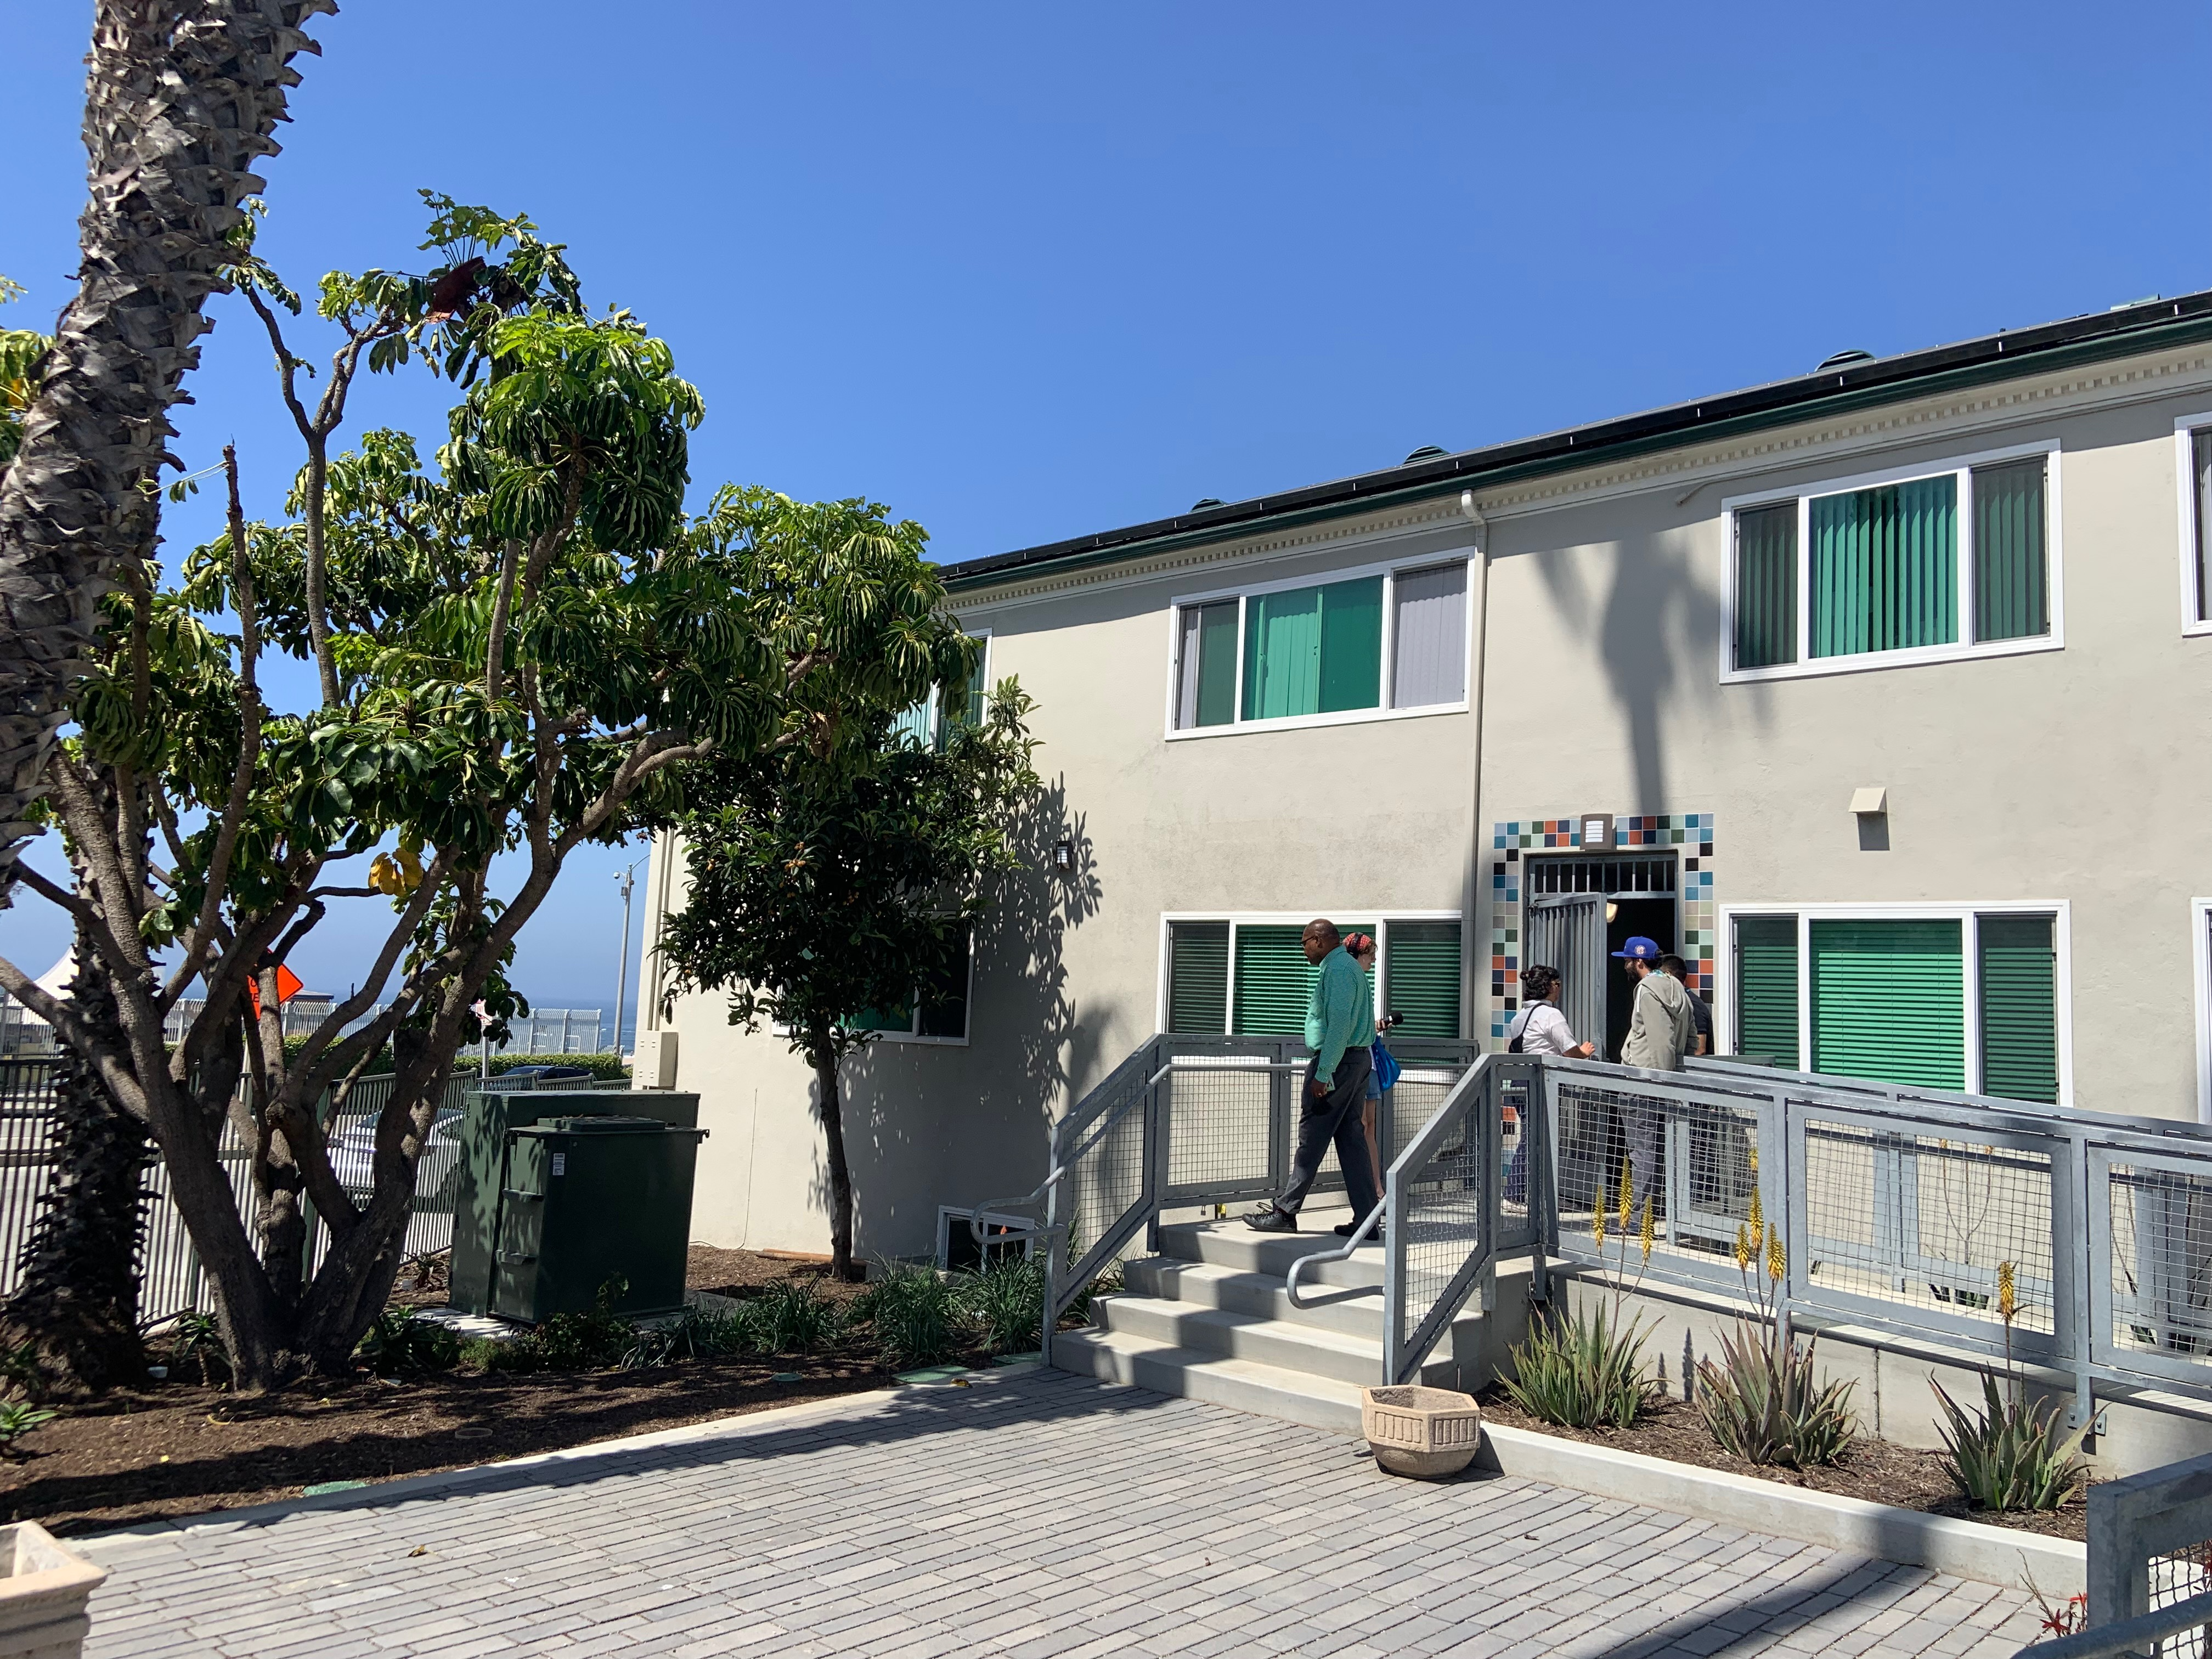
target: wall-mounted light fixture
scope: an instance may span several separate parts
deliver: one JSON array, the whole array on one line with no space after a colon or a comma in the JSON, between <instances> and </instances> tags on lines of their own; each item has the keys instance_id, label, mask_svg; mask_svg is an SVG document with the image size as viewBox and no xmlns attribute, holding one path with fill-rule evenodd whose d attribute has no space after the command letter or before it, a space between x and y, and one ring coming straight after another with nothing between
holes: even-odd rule
<instances>
[{"instance_id":1,"label":"wall-mounted light fixture","mask_svg":"<svg viewBox=\"0 0 2212 1659\"><path fill-rule=\"evenodd\" d=\"M1074 863L1074 848L1071 838L1062 837L1053 845L1051 858L1053 869L1056 873L1066 874L1072 872Z\"/></svg>"},{"instance_id":2,"label":"wall-mounted light fixture","mask_svg":"<svg viewBox=\"0 0 2212 1659\"><path fill-rule=\"evenodd\" d=\"M1887 852L1890 848L1890 821L1888 817L1886 786L1867 786L1855 788L1850 807L1856 818L1860 850L1869 852Z\"/></svg>"}]
</instances>

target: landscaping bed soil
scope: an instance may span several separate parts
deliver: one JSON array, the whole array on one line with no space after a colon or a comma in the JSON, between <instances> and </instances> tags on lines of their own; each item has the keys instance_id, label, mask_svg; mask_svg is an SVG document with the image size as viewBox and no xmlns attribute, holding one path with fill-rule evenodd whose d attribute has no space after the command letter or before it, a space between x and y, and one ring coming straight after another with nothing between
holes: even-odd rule
<instances>
[{"instance_id":1,"label":"landscaping bed soil","mask_svg":"<svg viewBox=\"0 0 2212 1659\"><path fill-rule=\"evenodd\" d=\"M846 1338L811 1355L696 1359L652 1370L480 1374L450 1371L392 1381L362 1371L343 1378L313 1379L277 1395L245 1397L200 1383L191 1362L155 1351L171 1364L171 1380L73 1407L17 1443L15 1455L0 1463L0 1510L7 1522L33 1520L64 1536L301 1497L304 1486L337 1481L374 1482L468 1467L885 1386L893 1380L864 1335ZM838 1285L823 1264L696 1246L690 1254L690 1286L747 1297L784 1279L813 1283L826 1299L846 1300L862 1287ZM401 1306L442 1305L447 1298L441 1273L404 1280L392 1299ZM989 1364L979 1352L957 1356L954 1364Z\"/></svg>"},{"instance_id":2,"label":"landscaping bed soil","mask_svg":"<svg viewBox=\"0 0 2212 1659\"><path fill-rule=\"evenodd\" d=\"M1485 1391L1480 1400L1486 1419L1504 1425L1828 1493L1879 1502L1923 1512L2078 1540L2086 1539L2086 1504L2079 1498L2051 1511L1991 1511L1972 1508L1958 1494L1934 1452L1910 1449L1870 1436L1858 1437L1844 1462L1800 1471L1747 1462L1722 1450L1692 1407L1679 1399L1662 1399L1631 1430L1567 1428L1541 1421L1495 1388Z\"/></svg>"}]
</instances>

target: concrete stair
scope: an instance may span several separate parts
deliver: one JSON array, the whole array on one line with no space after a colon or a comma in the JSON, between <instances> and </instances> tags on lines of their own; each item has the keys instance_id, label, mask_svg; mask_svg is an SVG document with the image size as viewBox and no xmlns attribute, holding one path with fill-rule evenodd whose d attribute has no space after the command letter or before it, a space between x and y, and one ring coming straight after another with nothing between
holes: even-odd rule
<instances>
[{"instance_id":1,"label":"concrete stair","mask_svg":"<svg viewBox=\"0 0 2212 1659\"><path fill-rule=\"evenodd\" d=\"M1293 1306L1284 1285L1290 1267L1300 1257L1340 1245L1329 1229L1349 1216L1346 1212L1308 1212L1299 1235L1255 1234L1237 1219L1164 1225L1160 1254L1126 1263L1123 1291L1096 1298L1091 1327L1054 1335L1054 1362L1071 1371L1332 1430L1358 1431L1361 1387L1382 1382L1383 1346L1382 1250L1365 1244L1349 1260L1310 1269L1301 1282L1302 1306ZM1445 1387L1480 1386L1492 1374L1496 1332L1472 1302L1424 1364L1421 1380Z\"/></svg>"}]
</instances>

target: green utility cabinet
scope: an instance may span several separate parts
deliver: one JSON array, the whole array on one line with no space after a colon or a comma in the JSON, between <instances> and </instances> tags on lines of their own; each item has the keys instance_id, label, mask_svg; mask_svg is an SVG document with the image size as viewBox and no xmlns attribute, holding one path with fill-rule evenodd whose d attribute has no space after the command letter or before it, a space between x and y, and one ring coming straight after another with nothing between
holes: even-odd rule
<instances>
[{"instance_id":1,"label":"green utility cabinet","mask_svg":"<svg viewBox=\"0 0 2212 1659\"><path fill-rule=\"evenodd\" d=\"M653 1091L518 1091L472 1094L464 1118L460 1188L456 1206L450 1301L458 1309L537 1324L555 1314L592 1311L604 1285L621 1281L611 1310L637 1316L679 1309L683 1303L696 1152L706 1132L696 1127L698 1096Z\"/></svg>"}]
</instances>

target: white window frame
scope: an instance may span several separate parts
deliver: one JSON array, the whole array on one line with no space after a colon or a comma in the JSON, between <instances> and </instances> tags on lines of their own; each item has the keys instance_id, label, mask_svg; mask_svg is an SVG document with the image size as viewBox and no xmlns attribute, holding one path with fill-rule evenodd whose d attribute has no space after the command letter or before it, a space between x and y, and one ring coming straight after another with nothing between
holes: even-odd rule
<instances>
[{"instance_id":1,"label":"white window frame","mask_svg":"<svg viewBox=\"0 0 2212 1659\"><path fill-rule=\"evenodd\" d=\"M1475 595L1469 554L1462 551L1371 563L1325 573L1226 586L1176 596L1168 607L1168 659L1164 735L1171 742L1223 737L1257 732L1294 730L1468 713L1470 707L1467 691L1472 672ZM1247 599L1380 575L1382 579L1381 656L1377 705L1371 708L1256 720L1244 719L1243 702ZM1395 663L1395 581L1398 575L1419 573L1456 563L1469 568L1462 626L1462 695L1457 701L1401 708L1389 706ZM1184 609L1233 599L1238 603L1234 671L1235 715L1227 724L1178 729L1176 723L1180 677L1181 617Z\"/></svg>"},{"instance_id":2,"label":"white window frame","mask_svg":"<svg viewBox=\"0 0 2212 1659\"><path fill-rule=\"evenodd\" d=\"M1471 925L1462 910L1367 905L1316 908L1293 912L1238 912L1211 910L1162 912L1159 923L1155 1031L1168 1032L1171 966L1171 924L1181 922L1226 922L1229 927L1227 989L1222 1036L1233 1035L1237 932L1241 926L1304 925L1316 916L1374 917L1378 949L1373 997L1377 1009L1388 1010L1389 929L1391 922L1456 921L1462 925L1461 1001L1459 1021L1462 1035L1469 1029L1471 1017L1468 993L1470 977Z\"/></svg>"},{"instance_id":3,"label":"white window frame","mask_svg":"<svg viewBox=\"0 0 2212 1659\"><path fill-rule=\"evenodd\" d=\"M1721 503L1723 613L1719 647L1719 678L1723 684L1826 676L1929 664L2061 650L2064 644L2063 521L2061 441L2055 438L1959 456L1937 463L1903 466L1726 497ZM1950 644L1812 658L1809 506L1815 498L1949 475L1957 477L1957 609L1960 639ZM2045 635L1984 642L1970 640L1974 618L1972 470L2039 455L2045 457L2045 561L2051 628ZM1735 667L1737 548L1736 518L1740 511L1795 500L1798 507L1796 547L1797 647L1796 662L1757 668Z\"/></svg>"},{"instance_id":4,"label":"white window frame","mask_svg":"<svg viewBox=\"0 0 2212 1659\"><path fill-rule=\"evenodd\" d=\"M1736 920L1793 915L1797 920L1797 967L1798 1053L1802 1068L1809 1069L1813 1060L1810 924L1818 920L1932 920L1960 921L1965 975L1965 1094L1982 1093L1982 1037L1980 1009L1978 915L2048 915L2054 916L2055 981L2054 988L2059 1107L2070 1109L2074 1104L2070 902L2063 899L1977 902L1796 902L1780 901L1723 904L1718 908L1720 935L1716 954L1713 1012L1716 1054L1735 1054Z\"/></svg>"},{"instance_id":5,"label":"white window frame","mask_svg":"<svg viewBox=\"0 0 2212 1659\"><path fill-rule=\"evenodd\" d=\"M2193 434L2212 428L2212 410L2177 417L2174 422L2182 628L2183 636L2212 636L2212 616L2200 615L2197 562L2197 505L2194 476Z\"/></svg>"},{"instance_id":6,"label":"white window frame","mask_svg":"<svg viewBox=\"0 0 2212 1659\"><path fill-rule=\"evenodd\" d=\"M2200 1121L2212 1125L2212 896L2198 896L2189 900L2194 1007L2195 1054Z\"/></svg>"}]
</instances>

